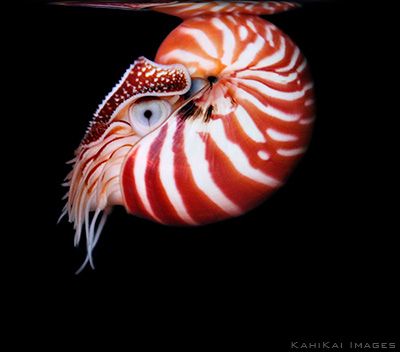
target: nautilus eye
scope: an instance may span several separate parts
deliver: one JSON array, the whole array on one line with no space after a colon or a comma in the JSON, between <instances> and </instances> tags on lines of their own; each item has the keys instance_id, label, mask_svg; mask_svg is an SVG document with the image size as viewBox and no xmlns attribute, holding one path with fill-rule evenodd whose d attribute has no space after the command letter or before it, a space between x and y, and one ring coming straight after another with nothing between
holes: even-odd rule
<instances>
[{"instance_id":1,"label":"nautilus eye","mask_svg":"<svg viewBox=\"0 0 400 352\"><path fill-rule=\"evenodd\" d=\"M157 127L171 114L172 108L169 102L164 100L156 99L145 101L133 104L129 111L129 117L131 125L137 134L141 136L145 135Z\"/></svg>"}]
</instances>

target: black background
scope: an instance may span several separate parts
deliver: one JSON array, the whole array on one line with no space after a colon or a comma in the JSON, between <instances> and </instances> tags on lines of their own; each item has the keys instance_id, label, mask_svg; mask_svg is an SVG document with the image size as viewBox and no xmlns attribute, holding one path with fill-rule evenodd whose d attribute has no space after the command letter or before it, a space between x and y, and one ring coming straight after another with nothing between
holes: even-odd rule
<instances>
[{"instance_id":1,"label":"black background","mask_svg":"<svg viewBox=\"0 0 400 352\"><path fill-rule=\"evenodd\" d=\"M162 339L155 326L165 332L172 328L169 338L176 343L194 332L190 346L199 344L210 336L220 336L227 343L243 337L245 329L250 331L244 346L258 340L261 346L287 350L290 339L318 336L375 337L394 334L392 319L397 312L396 294L396 245L395 210L390 201L395 192L391 166L398 162L394 156L395 140L391 138L394 113L386 113L384 100L389 87L378 80L383 76L388 77L395 61L387 60L383 66L376 58L387 54L387 35L379 31L382 19L376 8L333 1L306 4L302 9L268 17L295 41L307 57L314 77L318 113L310 148L284 187L257 209L239 218L208 226L193 228L166 227L127 215L123 209L114 209L94 254L96 271L87 270L77 276L73 274L84 258L84 248L73 248L73 227L65 221L55 225L63 205L61 198L66 191L60 185L69 168L64 162L71 159L96 108L134 59L141 55L152 58L164 37L180 23L179 19L156 13L54 7L38 3L20 3L14 23L18 30L9 32L11 60L16 64L14 84L25 92L14 107L11 135L17 131L7 170L11 170L13 198L8 202L10 226L3 235L15 241L3 251L9 255L6 270L12 280L8 288L15 288L10 305L15 311L16 328L34 327L44 315L48 324L36 338L47 334L50 325L56 331L87 335L96 342L108 336L116 342L123 336L135 347L137 334L151 331L148 343ZM59 324L71 318L73 322L66 331ZM116 326L121 335L110 336L110 330ZM88 328L101 327L101 333Z\"/></svg>"}]
</instances>

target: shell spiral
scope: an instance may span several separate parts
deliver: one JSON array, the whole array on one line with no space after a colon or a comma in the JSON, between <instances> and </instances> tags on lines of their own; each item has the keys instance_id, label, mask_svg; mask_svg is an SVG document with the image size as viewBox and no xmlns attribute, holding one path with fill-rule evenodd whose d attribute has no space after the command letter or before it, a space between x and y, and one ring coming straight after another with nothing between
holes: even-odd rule
<instances>
[{"instance_id":1,"label":"shell spiral","mask_svg":"<svg viewBox=\"0 0 400 352\"><path fill-rule=\"evenodd\" d=\"M181 225L193 225L209 223L240 215L255 207L281 185L301 155L305 152L313 119L313 86L309 76L306 61L297 46L274 25L258 17L238 14L203 15L187 19L168 36L160 46L155 61L164 64L182 63L189 71L192 78L207 79L214 83L194 103L204 113L185 119L179 114L172 115L166 123L145 137L133 147L123 166L122 179L123 196L127 209L133 214L166 224Z\"/></svg>"}]
</instances>

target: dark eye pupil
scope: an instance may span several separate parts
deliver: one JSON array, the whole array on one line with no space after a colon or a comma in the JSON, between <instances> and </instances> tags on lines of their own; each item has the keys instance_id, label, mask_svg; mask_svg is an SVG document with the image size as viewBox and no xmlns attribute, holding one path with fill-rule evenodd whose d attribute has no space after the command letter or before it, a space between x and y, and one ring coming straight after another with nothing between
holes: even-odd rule
<instances>
[{"instance_id":1,"label":"dark eye pupil","mask_svg":"<svg viewBox=\"0 0 400 352\"><path fill-rule=\"evenodd\" d=\"M144 112L144 116L149 119L149 117L150 119L152 115L152 111L150 110L145 110Z\"/></svg>"}]
</instances>

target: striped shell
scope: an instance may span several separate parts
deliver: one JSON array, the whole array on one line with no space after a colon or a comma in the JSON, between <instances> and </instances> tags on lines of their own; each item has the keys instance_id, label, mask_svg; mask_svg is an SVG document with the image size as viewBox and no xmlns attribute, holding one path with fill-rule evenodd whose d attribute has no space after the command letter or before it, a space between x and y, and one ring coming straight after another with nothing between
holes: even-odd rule
<instances>
[{"instance_id":1,"label":"striped shell","mask_svg":"<svg viewBox=\"0 0 400 352\"><path fill-rule=\"evenodd\" d=\"M169 34L159 48L154 62L141 58L134 63L99 108L74 159L74 167L66 182L70 188L66 210L77 231L75 239L78 244L84 227L89 255L85 263L91 260L91 251L96 243L106 217L97 225L98 214L114 205L122 205L131 213L163 224L176 225L202 225L241 215L256 206L282 185L296 163L306 150L314 117L313 85L308 73L306 60L293 42L273 24L252 14L272 13L294 7L289 3L272 4L214 3L165 4L154 8L159 11L181 16L185 21ZM132 116L132 111L145 111L141 107L153 106L157 112L166 107L167 114L159 121L145 130L136 128L137 116ZM94 218L89 217L90 211L95 211Z\"/></svg>"}]
</instances>

